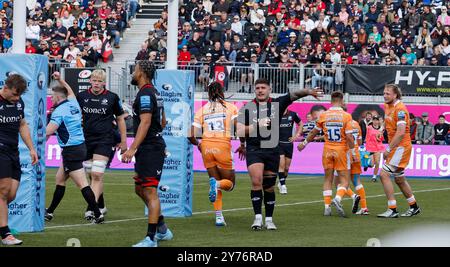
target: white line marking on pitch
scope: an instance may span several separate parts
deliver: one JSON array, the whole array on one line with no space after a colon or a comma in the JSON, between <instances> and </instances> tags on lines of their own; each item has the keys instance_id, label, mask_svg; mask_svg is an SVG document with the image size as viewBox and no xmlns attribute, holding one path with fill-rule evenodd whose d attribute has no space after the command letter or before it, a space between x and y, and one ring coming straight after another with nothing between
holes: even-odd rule
<instances>
[{"instance_id":1,"label":"white line marking on pitch","mask_svg":"<svg viewBox=\"0 0 450 267\"><path fill-rule=\"evenodd\" d=\"M125 183L103 183L104 185L111 186L134 186L134 182L133 184L131 180L129 184ZM289 178L289 181L294 180L309 180L322 178L319 176L317 177L295 177ZM209 182L201 182L199 183L194 183L193 186L199 186L208 185L209 187ZM50 185L55 185L55 182L53 181L47 181L46 183ZM239 178L238 181L242 179L246 179L244 178Z\"/></svg>"},{"instance_id":2,"label":"white line marking on pitch","mask_svg":"<svg viewBox=\"0 0 450 267\"><path fill-rule=\"evenodd\" d=\"M324 200L318 200L314 201L300 202L276 205L276 207L281 207L299 205L311 204L318 203L322 203ZM45 227L45 229L53 229L66 228L86 226L90 226L95 224L75 224L73 225L62 225ZM132 221L147 219L147 217L141 217L137 218L108 221L104 222L104 224ZM414 193L434 192L437 191L445 191L450 190L450 187L446 188L442 188L422 190L414 191ZM253 209L251 206L246 208L238 208L223 210L223 212L229 212L249 210ZM198 215L211 213L215 213L215 211L201 211L199 212L193 212L193 215ZM373 198L384 197L384 194L380 194L378 195L368 196L365 198ZM399 195L403 193L398 192L394 195ZM347 198L343 200L351 200Z\"/></svg>"}]
</instances>

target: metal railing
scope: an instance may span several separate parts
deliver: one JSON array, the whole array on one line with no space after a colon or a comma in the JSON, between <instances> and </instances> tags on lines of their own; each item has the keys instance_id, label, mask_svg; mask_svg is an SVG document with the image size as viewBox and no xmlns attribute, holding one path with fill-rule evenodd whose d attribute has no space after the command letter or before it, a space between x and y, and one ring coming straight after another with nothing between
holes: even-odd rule
<instances>
[{"instance_id":1,"label":"metal railing","mask_svg":"<svg viewBox=\"0 0 450 267\"><path fill-rule=\"evenodd\" d=\"M225 90L228 96L233 96L246 99L254 97L253 88L254 81L259 78L266 78L272 84L272 92L275 94L283 94L289 92L289 90L294 89L321 87L327 95L336 90L340 90L345 92L344 73L346 65L322 66L315 65L283 64L271 64L241 63L233 63L231 64L224 64L221 69L224 73L223 79ZM123 67L119 72L108 69L108 88L119 95L124 103L131 105L134 100L137 93L136 86L131 85L132 75L135 67L136 61L126 61L124 69ZM178 62L178 69L183 70L193 70L195 74L195 92L205 92L206 85L215 80L217 75L215 73L217 65L200 62L194 64L190 62ZM449 99L443 97L424 94L411 94L413 95L404 94L412 103L435 104L446 104L450 103ZM370 102L383 96L380 95L368 95L366 92L347 94L346 100L352 102ZM52 72L70 66L69 62L61 61L51 61L49 64ZM159 69L165 69L165 62L154 61L155 66ZM397 68L402 66L394 66Z\"/></svg>"},{"instance_id":2,"label":"metal railing","mask_svg":"<svg viewBox=\"0 0 450 267\"><path fill-rule=\"evenodd\" d=\"M266 78L272 85L272 92L278 94L283 94L288 92L290 88L301 88L314 86L318 86L324 89L327 94L335 90L343 90L343 78L339 81L335 78L338 71L343 72L343 66L335 66L332 71L322 70L315 67L295 64L285 64L281 63L275 64L239 63L212 64L205 62L198 62L194 64L190 62L178 62L178 69L183 70L193 70L195 74L196 88L196 92L204 92L206 86L212 81L216 80L219 72L223 72L222 77L226 93L249 93L253 94L253 82L259 78ZM124 74L124 83L122 88L117 88L115 92L119 94L125 101L133 101L137 89L130 85L132 75L136 61L127 61ZM164 68L165 62L154 61L155 64L158 69Z\"/></svg>"}]
</instances>

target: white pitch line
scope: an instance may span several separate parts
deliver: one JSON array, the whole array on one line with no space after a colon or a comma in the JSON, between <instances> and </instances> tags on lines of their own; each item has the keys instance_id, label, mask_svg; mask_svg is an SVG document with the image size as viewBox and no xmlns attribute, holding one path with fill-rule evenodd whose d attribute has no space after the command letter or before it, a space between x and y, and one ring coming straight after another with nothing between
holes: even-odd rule
<instances>
[{"instance_id":1,"label":"white pitch line","mask_svg":"<svg viewBox=\"0 0 450 267\"><path fill-rule=\"evenodd\" d=\"M318 203L322 203L324 200L318 200L314 201L300 202L293 203L289 203L276 205L276 207L281 207L299 205L311 204ZM91 226L95 224L74 224L72 225L62 225L45 227L45 229L51 229L68 228L86 226ZM137 217L139 218L123 219L121 220L105 221L104 224L108 224L122 222L142 220L147 219L147 217ZM420 193L440 191L445 191L450 190L450 186L446 188L441 188L422 190L414 191L414 193ZM231 212L248 210L252 210L252 207L248 207L244 208L238 208L223 210L223 212ZM201 211L199 212L193 212L193 215L199 215L204 214L215 213L215 211ZM384 194L380 194L378 195L368 196L365 198L373 198L384 197ZM403 193L398 192L394 195L399 195ZM347 198L343 200L351 200Z\"/></svg>"},{"instance_id":2,"label":"white pitch line","mask_svg":"<svg viewBox=\"0 0 450 267\"><path fill-rule=\"evenodd\" d=\"M134 186L134 184L132 181L128 184L124 183L103 183L104 185L111 186ZM314 177L295 177L287 179L290 181L293 180L308 180L321 178L320 176ZM194 183L193 186L201 186L208 185L209 187L209 182L201 182L199 183ZM55 183L54 181L48 181L45 183L52 185L56 184ZM237 180L239 181L244 179L246 178L241 178Z\"/></svg>"}]
</instances>

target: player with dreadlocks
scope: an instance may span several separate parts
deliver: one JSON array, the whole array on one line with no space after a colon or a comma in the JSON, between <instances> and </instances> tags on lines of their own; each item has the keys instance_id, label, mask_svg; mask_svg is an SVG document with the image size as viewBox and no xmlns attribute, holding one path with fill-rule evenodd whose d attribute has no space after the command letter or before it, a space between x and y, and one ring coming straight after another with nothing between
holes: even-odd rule
<instances>
[{"instance_id":1,"label":"player with dreadlocks","mask_svg":"<svg viewBox=\"0 0 450 267\"><path fill-rule=\"evenodd\" d=\"M197 146L202 154L204 165L207 170L210 180L209 200L213 203L216 214L216 226L225 226L226 224L222 212L222 191L231 191L235 183L235 173L233 163L233 156L231 150L231 138L236 127L238 112L237 107L233 104L226 101L224 97L223 86L217 82L213 82L208 87L208 102L196 112L191 129L191 135L189 139L192 144ZM235 152L239 153L240 160L245 157L245 147L241 141L241 145ZM196 137L202 137L201 143Z\"/></svg>"},{"instance_id":2,"label":"player with dreadlocks","mask_svg":"<svg viewBox=\"0 0 450 267\"><path fill-rule=\"evenodd\" d=\"M156 68L150 61L139 61L136 65L131 84L138 86L139 90L133 105L133 120L135 137L133 142L128 149L122 156L122 162L129 163L135 156L135 192L144 202L148 208L148 229L146 237L133 247L157 247L157 241L162 240L169 240L173 238L173 235L164 222L164 218L161 214L160 202L157 191L163 168L166 144L162 136L162 131L166 124L163 101L158 92L152 84L155 74Z\"/></svg>"}]
</instances>

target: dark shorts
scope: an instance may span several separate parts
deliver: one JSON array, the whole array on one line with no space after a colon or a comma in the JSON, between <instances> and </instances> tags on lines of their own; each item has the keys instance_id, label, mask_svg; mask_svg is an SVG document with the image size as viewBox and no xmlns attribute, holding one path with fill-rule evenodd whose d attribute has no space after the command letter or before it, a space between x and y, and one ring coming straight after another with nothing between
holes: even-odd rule
<instances>
[{"instance_id":1,"label":"dark shorts","mask_svg":"<svg viewBox=\"0 0 450 267\"><path fill-rule=\"evenodd\" d=\"M11 178L20 182L21 176L21 169L19 156L19 152L5 149L0 149L0 179L5 178Z\"/></svg>"},{"instance_id":2,"label":"dark shorts","mask_svg":"<svg viewBox=\"0 0 450 267\"><path fill-rule=\"evenodd\" d=\"M97 143L90 143L86 142L87 154L86 160L94 159L93 158L94 153L95 154L103 156L110 158L113 150L114 150L114 148L113 144Z\"/></svg>"},{"instance_id":3,"label":"dark shorts","mask_svg":"<svg viewBox=\"0 0 450 267\"><path fill-rule=\"evenodd\" d=\"M74 146L63 147L62 153L63 163L63 167L66 174L69 174L70 172L78 170L83 168L83 161L85 161L86 157L87 151L85 143L82 144Z\"/></svg>"},{"instance_id":4,"label":"dark shorts","mask_svg":"<svg viewBox=\"0 0 450 267\"><path fill-rule=\"evenodd\" d=\"M294 147L293 143L280 143L279 146L280 151L280 155L284 155L287 159L288 158L292 159L293 153L293 147Z\"/></svg>"},{"instance_id":5,"label":"dark shorts","mask_svg":"<svg viewBox=\"0 0 450 267\"><path fill-rule=\"evenodd\" d=\"M164 162L165 156L165 145L157 144L153 145L144 145L139 148L135 155L136 162L135 163L135 171L138 175L134 177L135 181L135 184L144 187L158 187L161 177L163 169Z\"/></svg>"},{"instance_id":6,"label":"dark shorts","mask_svg":"<svg viewBox=\"0 0 450 267\"><path fill-rule=\"evenodd\" d=\"M253 164L258 163L263 163L264 165L264 170L266 171L270 171L274 173L278 173L279 166L280 160L280 154L278 148L274 149L254 149L251 148L247 149L246 159L247 167L248 167Z\"/></svg>"}]
</instances>

